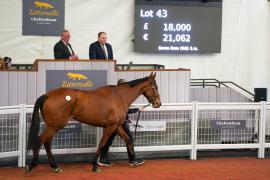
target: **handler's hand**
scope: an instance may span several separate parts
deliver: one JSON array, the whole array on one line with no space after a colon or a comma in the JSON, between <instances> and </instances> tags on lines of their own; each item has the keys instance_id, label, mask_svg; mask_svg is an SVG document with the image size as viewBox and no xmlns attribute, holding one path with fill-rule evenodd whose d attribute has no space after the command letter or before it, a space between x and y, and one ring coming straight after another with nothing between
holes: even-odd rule
<instances>
[{"instance_id":1,"label":"handler's hand","mask_svg":"<svg viewBox=\"0 0 270 180\"><path fill-rule=\"evenodd\" d=\"M140 106L142 107L139 107L139 111L144 111L145 107L144 109L144 106Z\"/></svg>"}]
</instances>

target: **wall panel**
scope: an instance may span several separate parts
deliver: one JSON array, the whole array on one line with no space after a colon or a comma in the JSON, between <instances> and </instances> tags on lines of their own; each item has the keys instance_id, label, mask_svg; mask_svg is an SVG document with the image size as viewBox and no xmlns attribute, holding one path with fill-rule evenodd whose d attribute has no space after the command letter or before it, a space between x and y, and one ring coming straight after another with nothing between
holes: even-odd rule
<instances>
[{"instance_id":1,"label":"wall panel","mask_svg":"<svg viewBox=\"0 0 270 180\"><path fill-rule=\"evenodd\" d=\"M0 71L0 92L3 96L0 100L0 106L11 105L15 105L24 103L30 105L34 104L35 100L41 95L45 93L46 87L46 70L107 70L107 81L109 85L116 85L118 78L127 79L128 81L145 77L150 75L153 70L133 70L127 71L115 70L115 61L87 61L83 60L75 61L69 61L40 60L38 63L38 71ZM162 103L173 103L188 102L189 98L189 83L190 71L186 71L158 70L156 73L156 81L159 88L160 95ZM134 103L142 103L146 104L148 103L147 99L141 96Z\"/></svg>"}]
</instances>

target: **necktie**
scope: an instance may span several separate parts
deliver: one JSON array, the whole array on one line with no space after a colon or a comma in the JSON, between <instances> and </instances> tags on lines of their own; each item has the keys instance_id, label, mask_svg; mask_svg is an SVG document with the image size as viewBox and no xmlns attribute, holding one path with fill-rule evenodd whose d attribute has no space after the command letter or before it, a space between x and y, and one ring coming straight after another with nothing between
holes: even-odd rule
<instances>
[{"instance_id":1,"label":"necktie","mask_svg":"<svg viewBox=\"0 0 270 180\"><path fill-rule=\"evenodd\" d=\"M107 51L106 50L104 46L105 46L103 43L102 47L105 57L105 59L108 59Z\"/></svg>"},{"instance_id":2,"label":"necktie","mask_svg":"<svg viewBox=\"0 0 270 180\"><path fill-rule=\"evenodd\" d=\"M72 49L70 44L68 43L66 44L69 51L71 55L74 55L74 51Z\"/></svg>"}]
</instances>

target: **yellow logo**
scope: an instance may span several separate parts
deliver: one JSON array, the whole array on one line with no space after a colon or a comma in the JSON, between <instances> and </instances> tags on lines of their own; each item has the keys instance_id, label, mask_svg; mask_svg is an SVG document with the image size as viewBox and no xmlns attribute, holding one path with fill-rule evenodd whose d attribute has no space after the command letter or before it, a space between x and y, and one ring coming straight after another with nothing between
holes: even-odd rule
<instances>
[{"instance_id":1,"label":"yellow logo","mask_svg":"<svg viewBox=\"0 0 270 180\"><path fill-rule=\"evenodd\" d=\"M72 88L90 88L94 86L94 84L86 75L77 73L68 72L66 75L68 79L69 80L65 80L61 81L61 87Z\"/></svg>"},{"instance_id":2,"label":"yellow logo","mask_svg":"<svg viewBox=\"0 0 270 180\"><path fill-rule=\"evenodd\" d=\"M29 15L32 16L31 21L42 23L55 22L57 21L57 19L53 19L49 17L57 17L61 14L60 13L53 5L49 3L36 0L33 4L34 4L35 8L29 8ZM42 17L33 17L35 16L44 16ZM43 17L48 17L44 19Z\"/></svg>"},{"instance_id":3,"label":"yellow logo","mask_svg":"<svg viewBox=\"0 0 270 180\"><path fill-rule=\"evenodd\" d=\"M68 75L68 79L74 79L72 80L78 79L79 80L84 79L88 79L85 75L81 74L74 73L68 72L67 77Z\"/></svg>"},{"instance_id":4,"label":"yellow logo","mask_svg":"<svg viewBox=\"0 0 270 180\"><path fill-rule=\"evenodd\" d=\"M34 3L36 8L40 8L40 10L43 6L44 9L51 9L56 8L54 6L48 3L43 2L39 1L35 1Z\"/></svg>"}]
</instances>

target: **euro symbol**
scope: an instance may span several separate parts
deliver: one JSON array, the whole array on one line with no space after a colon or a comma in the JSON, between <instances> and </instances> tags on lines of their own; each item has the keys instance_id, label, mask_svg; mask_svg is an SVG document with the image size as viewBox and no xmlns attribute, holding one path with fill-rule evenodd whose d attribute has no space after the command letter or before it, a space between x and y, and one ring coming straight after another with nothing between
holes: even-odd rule
<instances>
[{"instance_id":1,"label":"euro symbol","mask_svg":"<svg viewBox=\"0 0 270 180\"><path fill-rule=\"evenodd\" d=\"M144 34L143 37L143 38L146 42L148 39L148 34Z\"/></svg>"}]
</instances>

